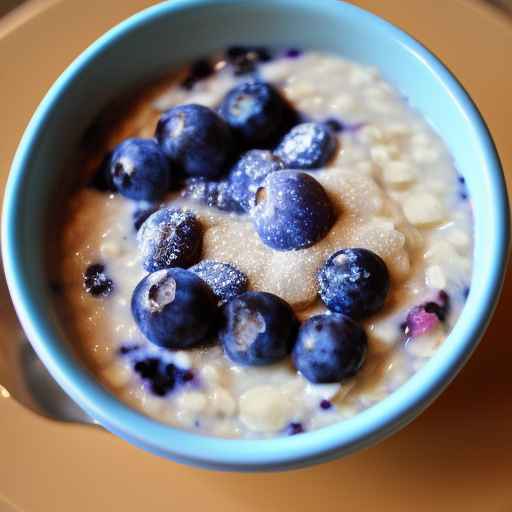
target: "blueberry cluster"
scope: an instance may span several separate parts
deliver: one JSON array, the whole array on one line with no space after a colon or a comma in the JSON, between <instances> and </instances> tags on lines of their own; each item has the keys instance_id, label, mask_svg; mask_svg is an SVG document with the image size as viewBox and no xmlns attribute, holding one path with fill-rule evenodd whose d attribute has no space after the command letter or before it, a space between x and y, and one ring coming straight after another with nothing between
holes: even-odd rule
<instances>
[{"instance_id":1,"label":"blueberry cluster","mask_svg":"<svg viewBox=\"0 0 512 512\"><path fill-rule=\"evenodd\" d=\"M268 365L279 361L291 354L294 365L309 381L316 383L339 382L356 374L364 362L367 349L367 339L364 330L355 320L373 313L383 305L389 288L389 278L386 266L378 256L364 249L352 249L345 252L354 257L340 258L340 250L328 259L319 274L319 293L327 294L329 299L326 303L331 313L311 317L300 325L291 307L279 297L265 292L246 291L248 278L231 264L205 260L187 269L174 267L164 268L148 274L134 289L131 306L134 318L141 331L152 343L167 349L187 349L203 344L214 335L219 339L227 356L238 364L253 366ZM427 308L441 315L441 310L429 303ZM320 404L322 409L330 409L330 402ZM362 291L359 295L354 290L358 285ZM361 303L372 306L361 310Z\"/></svg>"},{"instance_id":2,"label":"blueberry cluster","mask_svg":"<svg viewBox=\"0 0 512 512\"><path fill-rule=\"evenodd\" d=\"M170 189L181 189L182 196L223 211L250 215L262 242L277 250L294 250L311 246L325 236L334 222L335 212L321 185L311 176L300 171L321 168L333 157L337 144L336 132L344 127L333 118L323 122L300 122L301 117L274 86L261 79L257 72L258 65L273 58L272 52L263 47L232 46L224 52L224 62L235 75L249 75L229 91L215 109L196 104L178 105L163 113L158 121L153 139L130 138L122 142L105 156L91 182L100 191L117 191L125 197L147 206L136 208L132 217L136 232ZM199 59L191 65L181 85L186 89L192 89L199 82L217 71L209 59ZM301 52L292 48L283 54L291 58L300 57Z\"/></svg>"},{"instance_id":3,"label":"blueberry cluster","mask_svg":"<svg viewBox=\"0 0 512 512\"><path fill-rule=\"evenodd\" d=\"M181 182L184 196L221 210L249 215L262 242L275 250L286 251L310 247L327 234L335 220L335 211L323 187L308 171L324 166L333 157L337 143L336 133L344 126L335 120L324 122L298 122L299 117L275 88L254 75L258 63L272 58L265 49L233 47L226 52L226 60L237 75L251 73L250 78L229 90L216 110L194 104L176 106L163 113L157 125L154 139L128 139L117 146L103 161L95 179L96 187L109 191L114 188L137 205L132 218L146 275L134 289L131 301L132 314L139 329L151 343L165 349L182 350L199 346L215 338L219 339L227 356L238 364L255 366L272 364L290 355L296 368L310 381L319 383L338 382L355 374L362 367L367 349L366 334L357 321L378 311L384 305L389 289L389 275L385 264L375 253L359 248L339 250L329 257L318 274L318 293L330 312L315 316L300 324L292 308L278 296L260 291L248 291L247 276L231 264L201 259L203 230L200 221L192 211L179 208L160 208L159 202L170 188ZM156 394L165 395L185 376L173 365L164 365L160 359L150 356L135 361L134 369ZM104 265L98 264L88 268L83 276L86 290L95 296L106 296L113 290L112 280L106 275ZM215 71L208 61L197 61L181 85L188 89ZM290 424L292 434L302 431L301 424ZM290 51L290 58L299 58L300 52ZM138 350L126 347L125 355ZM330 403L326 401L321 407L328 410Z\"/></svg>"},{"instance_id":4,"label":"blueberry cluster","mask_svg":"<svg viewBox=\"0 0 512 512\"><path fill-rule=\"evenodd\" d=\"M131 307L133 316L140 330L153 344L168 349L188 349L203 344L215 336L219 339L228 357L239 364L253 366L268 365L281 360L292 353L295 366L309 381L321 383L340 381L357 373L364 361L367 348L366 335L355 319L360 319L375 312L382 307L389 289L389 275L384 262L372 252L362 249L339 250L327 260L318 275L320 296L332 313L312 317L300 325L291 307L280 298L270 293L247 291L247 277L235 267L227 263L204 260L190 267L190 260L184 260L185 255L196 254L194 247L201 247L201 229L196 229L198 221L191 212L164 208L150 215L139 230L139 242L143 256L143 264L150 273L138 284L133 293ZM182 261L187 261L188 270L180 267ZM428 305L427 309L434 310L434 306Z\"/></svg>"},{"instance_id":5,"label":"blueberry cluster","mask_svg":"<svg viewBox=\"0 0 512 512\"><path fill-rule=\"evenodd\" d=\"M336 138L333 134L332 123L319 123L309 122L297 125L286 135L276 149L275 153L284 163L287 168L296 169L313 169L321 167L332 157L336 148Z\"/></svg>"}]
</instances>

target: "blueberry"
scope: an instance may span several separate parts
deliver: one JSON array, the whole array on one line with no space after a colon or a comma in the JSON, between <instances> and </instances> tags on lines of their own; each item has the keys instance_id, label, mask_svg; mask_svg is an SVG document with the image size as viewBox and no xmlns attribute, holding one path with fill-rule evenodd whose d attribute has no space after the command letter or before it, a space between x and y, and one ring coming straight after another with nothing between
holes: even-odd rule
<instances>
[{"instance_id":1,"label":"blueberry","mask_svg":"<svg viewBox=\"0 0 512 512\"><path fill-rule=\"evenodd\" d=\"M148 217L159 209L158 205L149 203L142 204L137 206L137 207L133 212L132 216L133 224L135 231L138 231L142 225Z\"/></svg>"},{"instance_id":2,"label":"blueberry","mask_svg":"<svg viewBox=\"0 0 512 512\"><path fill-rule=\"evenodd\" d=\"M196 178L192 177L185 180L185 186L181 193L183 197L187 198L217 209L228 212L243 213L243 210L238 201L234 198L231 184L226 180L222 180L216 181L203 178Z\"/></svg>"},{"instance_id":3,"label":"blueberry","mask_svg":"<svg viewBox=\"0 0 512 512\"><path fill-rule=\"evenodd\" d=\"M305 173L291 170L286 170L269 174L258 190L256 196L256 205L251 212L256 230L263 243L276 250L289 250L309 247L324 237L330 229L335 219L334 210L325 191L317 180Z\"/></svg>"},{"instance_id":4,"label":"blueberry","mask_svg":"<svg viewBox=\"0 0 512 512\"><path fill-rule=\"evenodd\" d=\"M294 169L313 169L321 167L330 160L334 153L337 145L337 139L335 134L331 128L325 123L308 122L297 125L287 134L276 149L275 153L284 163L287 168Z\"/></svg>"},{"instance_id":5,"label":"blueberry","mask_svg":"<svg viewBox=\"0 0 512 512\"><path fill-rule=\"evenodd\" d=\"M332 383L341 381L356 374L363 365L367 350L367 339L364 330L355 322L343 314L333 313L334 314L319 315L311 317L303 323L299 330L296 344L294 348L292 357L296 369L300 371L305 378L314 383Z\"/></svg>"},{"instance_id":6,"label":"blueberry","mask_svg":"<svg viewBox=\"0 0 512 512\"><path fill-rule=\"evenodd\" d=\"M88 186L97 190L101 192L118 192L113 182L110 172L111 159L112 153L108 152L103 158L100 164L96 170Z\"/></svg>"},{"instance_id":7,"label":"blueberry","mask_svg":"<svg viewBox=\"0 0 512 512\"><path fill-rule=\"evenodd\" d=\"M189 90L193 88L196 83L214 74L215 70L211 63L208 59L200 59L191 64L187 75L180 84L184 89Z\"/></svg>"},{"instance_id":8,"label":"blueberry","mask_svg":"<svg viewBox=\"0 0 512 512\"><path fill-rule=\"evenodd\" d=\"M340 313L359 319L375 313L382 308L388 294L390 286L390 277L385 263L380 257L371 251L359 248L350 248L338 251L331 255L320 270L317 277L320 297L329 310Z\"/></svg>"},{"instance_id":9,"label":"blueberry","mask_svg":"<svg viewBox=\"0 0 512 512\"><path fill-rule=\"evenodd\" d=\"M156 128L156 137L168 157L189 176L217 177L224 172L233 148L232 136L228 124L216 113L207 107L195 104L188 104L175 107L162 114Z\"/></svg>"},{"instance_id":10,"label":"blueberry","mask_svg":"<svg viewBox=\"0 0 512 512\"><path fill-rule=\"evenodd\" d=\"M223 326L219 334L219 338L227 355L236 363L252 366L259 366L274 363L284 358L291 352L297 331L298 322L291 307L284 301L275 295L264 292L246 292L233 298L222 307L222 316Z\"/></svg>"},{"instance_id":11,"label":"blueberry","mask_svg":"<svg viewBox=\"0 0 512 512\"><path fill-rule=\"evenodd\" d=\"M269 84L258 80L252 80L238 85L231 89L224 98L219 108L219 112L229 125L237 137L241 146L248 148L263 147L273 144L275 139L285 130L290 115L288 105L275 88Z\"/></svg>"},{"instance_id":12,"label":"blueberry","mask_svg":"<svg viewBox=\"0 0 512 512\"><path fill-rule=\"evenodd\" d=\"M228 62L233 68L234 74L238 76L254 72L256 69L258 63L270 61L272 57L270 52L264 47L232 46L225 51L225 57Z\"/></svg>"},{"instance_id":13,"label":"blueberry","mask_svg":"<svg viewBox=\"0 0 512 512\"><path fill-rule=\"evenodd\" d=\"M203 341L209 332L210 326L214 323L216 312L216 300L208 286L197 276L190 271L178 268L173 268L159 271L149 274L140 281L133 293L131 303L131 310L136 323L143 334L154 344L170 349L186 349L197 345Z\"/></svg>"},{"instance_id":14,"label":"blueberry","mask_svg":"<svg viewBox=\"0 0 512 512\"><path fill-rule=\"evenodd\" d=\"M149 272L172 267L188 267L198 260L202 244L202 231L200 223L191 211L179 209L163 208L150 215L142 225L138 233L137 238L143 259L142 263L145 270Z\"/></svg>"},{"instance_id":15,"label":"blueberry","mask_svg":"<svg viewBox=\"0 0 512 512\"><path fill-rule=\"evenodd\" d=\"M279 158L267 150L250 150L243 155L231 170L228 179L231 186L231 191L234 198L244 211L248 212L255 203L255 199L256 191L268 174L284 169L284 164Z\"/></svg>"},{"instance_id":16,"label":"blueberry","mask_svg":"<svg viewBox=\"0 0 512 512\"><path fill-rule=\"evenodd\" d=\"M88 266L83 275L84 281L84 287L87 293L95 297L105 297L111 294L113 290L113 281L105 274L105 265L97 263Z\"/></svg>"},{"instance_id":17,"label":"blueberry","mask_svg":"<svg viewBox=\"0 0 512 512\"><path fill-rule=\"evenodd\" d=\"M126 140L117 146L113 152L110 163L110 171L113 183L117 190L124 196L131 199L152 201L160 198L168 191L171 171L167 159L157 143L153 140L131 138Z\"/></svg>"},{"instance_id":18,"label":"blueberry","mask_svg":"<svg viewBox=\"0 0 512 512\"><path fill-rule=\"evenodd\" d=\"M244 292L247 288L247 284L248 280L246 275L234 266L227 263L219 262L211 260L203 260L189 269L201 278L211 289L218 300L224 302Z\"/></svg>"}]
</instances>

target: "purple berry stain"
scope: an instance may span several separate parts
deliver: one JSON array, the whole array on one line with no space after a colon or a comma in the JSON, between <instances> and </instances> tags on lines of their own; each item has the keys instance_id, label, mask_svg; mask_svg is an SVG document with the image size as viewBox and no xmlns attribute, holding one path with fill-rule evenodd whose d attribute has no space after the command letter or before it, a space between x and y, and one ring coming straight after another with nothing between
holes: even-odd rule
<instances>
[{"instance_id":1,"label":"purple berry stain","mask_svg":"<svg viewBox=\"0 0 512 512\"><path fill-rule=\"evenodd\" d=\"M291 436L303 433L305 432L303 425L299 422L292 422L287 426L286 431L287 435Z\"/></svg>"},{"instance_id":2,"label":"purple berry stain","mask_svg":"<svg viewBox=\"0 0 512 512\"><path fill-rule=\"evenodd\" d=\"M299 57L303 54L302 50L301 50L297 48L290 48L285 51L285 55L287 58L294 59Z\"/></svg>"},{"instance_id":3,"label":"purple berry stain","mask_svg":"<svg viewBox=\"0 0 512 512\"><path fill-rule=\"evenodd\" d=\"M146 385L152 394L161 397L166 396L169 392L173 391L177 388L189 385L195 380L195 376L192 370L180 368L172 363L166 362L154 355L149 355L142 357L135 355L136 359L133 359L133 370ZM121 355L125 356L136 353L141 349L138 345L131 345L127 344L120 347L119 352Z\"/></svg>"},{"instance_id":4,"label":"purple berry stain","mask_svg":"<svg viewBox=\"0 0 512 512\"><path fill-rule=\"evenodd\" d=\"M433 330L439 323L438 317L433 313L427 312L425 306L416 306L408 312L405 330L406 335L410 337L417 337Z\"/></svg>"},{"instance_id":5,"label":"purple berry stain","mask_svg":"<svg viewBox=\"0 0 512 512\"><path fill-rule=\"evenodd\" d=\"M366 123L362 121L355 123L349 123L340 119L337 119L333 117L330 117L323 122L334 132L337 133L355 133L362 128L366 127Z\"/></svg>"},{"instance_id":6,"label":"purple berry stain","mask_svg":"<svg viewBox=\"0 0 512 512\"><path fill-rule=\"evenodd\" d=\"M340 133L345 132L354 133L363 128L366 124L365 122L361 122L349 123L345 121L341 120L337 118L332 117L325 120L324 123L332 129L336 133Z\"/></svg>"},{"instance_id":7,"label":"purple berry stain","mask_svg":"<svg viewBox=\"0 0 512 512\"><path fill-rule=\"evenodd\" d=\"M323 410L328 410L332 408L332 404L329 400L325 399L322 399L320 403L320 408Z\"/></svg>"},{"instance_id":8,"label":"purple berry stain","mask_svg":"<svg viewBox=\"0 0 512 512\"><path fill-rule=\"evenodd\" d=\"M330 118L325 121L325 124L331 128L334 132L339 133L345 130L347 125L341 121L337 119L333 118Z\"/></svg>"},{"instance_id":9,"label":"purple berry stain","mask_svg":"<svg viewBox=\"0 0 512 512\"><path fill-rule=\"evenodd\" d=\"M119 347L118 352L121 356L128 355L126 354L132 353L140 349L140 346L136 344L124 344Z\"/></svg>"},{"instance_id":10,"label":"purple berry stain","mask_svg":"<svg viewBox=\"0 0 512 512\"><path fill-rule=\"evenodd\" d=\"M409 311L405 323L401 326L406 336L414 338L425 334L435 329L440 323L445 322L450 306L450 302L448 294L444 291L440 291L435 301L430 301L414 307Z\"/></svg>"},{"instance_id":11,"label":"purple berry stain","mask_svg":"<svg viewBox=\"0 0 512 512\"><path fill-rule=\"evenodd\" d=\"M459 198L463 201L467 200L469 196L467 190L465 178L461 175L459 175L457 179L459 186Z\"/></svg>"}]
</instances>

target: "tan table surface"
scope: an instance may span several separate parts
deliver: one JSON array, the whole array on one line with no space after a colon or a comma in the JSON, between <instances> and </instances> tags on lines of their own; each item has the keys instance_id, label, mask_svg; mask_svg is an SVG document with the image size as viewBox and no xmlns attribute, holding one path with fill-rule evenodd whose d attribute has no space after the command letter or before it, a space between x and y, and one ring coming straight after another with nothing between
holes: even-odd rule
<instances>
[{"instance_id":1,"label":"tan table surface","mask_svg":"<svg viewBox=\"0 0 512 512\"><path fill-rule=\"evenodd\" d=\"M7 510L1 497L28 511L133 511L160 510L224 512L325 511L512 512L512 343L506 309L512 298L512 279L508 280L500 307L483 342L460 376L431 408L408 427L377 446L335 462L300 471L277 474L226 474L186 468L143 452L109 434L92 428L57 424L35 416L10 399L0 399L0 512ZM55 78L76 55L110 26L153 2L149 0L34 0L19 11L0 20L0 96L2 103L0 130L0 187L4 182L14 149L32 111ZM468 89L482 111L495 138L505 168L512 169L512 144L509 126L512 121L512 60L512 24L495 10L470 0L362 0L355 2L404 28L441 56Z\"/></svg>"}]
</instances>

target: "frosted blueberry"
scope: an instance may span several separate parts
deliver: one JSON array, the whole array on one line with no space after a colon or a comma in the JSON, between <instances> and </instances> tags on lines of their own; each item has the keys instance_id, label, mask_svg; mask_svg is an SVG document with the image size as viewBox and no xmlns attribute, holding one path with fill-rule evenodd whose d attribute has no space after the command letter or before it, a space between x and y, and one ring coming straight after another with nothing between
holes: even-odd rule
<instances>
[{"instance_id":1,"label":"frosted blueberry","mask_svg":"<svg viewBox=\"0 0 512 512\"><path fill-rule=\"evenodd\" d=\"M268 174L284 169L284 165L280 158L274 155L269 150L255 150L251 150L242 155L241 157L231 170L228 177L230 185L232 196L244 211L248 212L255 202L256 191Z\"/></svg>"},{"instance_id":2,"label":"frosted blueberry","mask_svg":"<svg viewBox=\"0 0 512 512\"><path fill-rule=\"evenodd\" d=\"M291 119L293 117L289 106L274 87L267 83L257 80L253 80L236 85L226 94L219 108L219 112L234 132L240 145L247 148L261 148L273 144L282 134L287 129Z\"/></svg>"},{"instance_id":3,"label":"frosted blueberry","mask_svg":"<svg viewBox=\"0 0 512 512\"><path fill-rule=\"evenodd\" d=\"M246 292L229 300L222 308L222 326L219 337L226 353L233 361L244 365L257 366L271 364L284 358L291 352L297 331L298 322L292 309L287 303L275 295L264 292Z\"/></svg>"},{"instance_id":4,"label":"frosted blueberry","mask_svg":"<svg viewBox=\"0 0 512 512\"><path fill-rule=\"evenodd\" d=\"M335 220L335 214L331 203L324 189L317 180L305 173L291 170L286 170L269 174L259 188L256 194L256 205L252 208L251 213L256 231L263 243L276 250L291 250L309 247L320 240L327 234Z\"/></svg>"},{"instance_id":5,"label":"frosted blueberry","mask_svg":"<svg viewBox=\"0 0 512 512\"><path fill-rule=\"evenodd\" d=\"M232 185L228 180L210 180L203 178L188 178L185 182L185 186L181 194L181 196L217 209L228 212L241 213L244 211L234 196Z\"/></svg>"},{"instance_id":6,"label":"frosted blueberry","mask_svg":"<svg viewBox=\"0 0 512 512\"><path fill-rule=\"evenodd\" d=\"M137 238L142 256L142 262L144 269L150 272L166 268L177 267L188 267L198 261L202 243L202 231L201 226L193 212L181 209L163 208L150 215L144 222L138 232Z\"/></svg>"},{"instance_id":7,"label":"frosted blueberry","mask_svg":"<svg viewBox=\"0 0 512 512\"><path fill-rule=\"evenodd\" d=\"M172 268L157 271L149 274L140 281L133 293L131 303L132 314L139 329L151 342L159 346L172 349L185 349L195 346L204 340L214 322L217 310L215 297L205 282L192 272L178 268Z\"/></svg>"},{"instance_id":8,"label":"frosted blueberry","mask_svg":"<svg viewBox=\"0 0 512 512\"><path fill-rule=\"evenodd\" d=\"M320 270L317 277L320 297L329 310L347 315L356 318L363 318L380 310L383 306L390 288L390 279L387 267L383 260L373 252L363 248L349 248L338 251L331 255Z\"/></svg>"},{"instance_id":9,"label":"frosted blueberry","mask_svg":"<svg viewBox=\"0 0 512 512\"><path fill-rule=\"evenodd\" d=\"M171 170L167 159L158 144L153 140L132 138L124 141L115 148L110 159L110 173L113 185L121 194L129 199L151 201L159 199L167 192L171 178Z\"/></svg>"},{"instance_id":10,"label":"frosted blueberry","mask_svg":"<svg viewBox=\"0 0 512 512\"><path fill-rule=\"evenodd\" d=\"M347 316L337 313L314 316L305 321L300 328L292 356L295 367L300 371L305 378L314 383L334 383L355 375L363 365L367 350L367 339L364 330Z\"/></svg>"},{"instance_id":11,"label":"frosted blueberry","mask_svg":"<svg viewBox=\"0 0 512 512\"><path fill-rule=\"evenodd\" d=\"M335 133L327 123L320 123L311 122L300 124L294 127L284 138L276 149L275 153L284 163L287 168L294 169L313 169L322 167L333 156L337 143L337 139Z\"/></svg>"},{"instance_id":12,"label":"frosted blueberry","mask_svg":"<svg viewBox=\"0 0 512 512\"><path fill-rule=\"evenodd\" d=\"M188 104L174 107L162 114L156 128L156 137L164 152L172 162L189 176L202 176L210 178L216 177L223 173L233 150L233 143L230 128L222 118L214 111L204 106L195 104Z\"/></svg>"},{"instance_id":13,"label":"frosted blueberry","mask_svg":"<svg viewBox=\"0 0 512 512\"><path fill-rule=\"evenodd\" d=\"M242 293L246 290L248 280L246 275L234 266L227 263L219 262L211 260L203 260L189 269L206 282L218 300L224 302Z\"/></svg>"}]
</instances>

